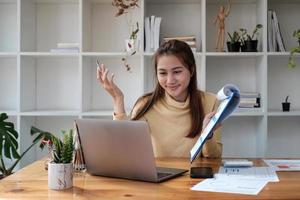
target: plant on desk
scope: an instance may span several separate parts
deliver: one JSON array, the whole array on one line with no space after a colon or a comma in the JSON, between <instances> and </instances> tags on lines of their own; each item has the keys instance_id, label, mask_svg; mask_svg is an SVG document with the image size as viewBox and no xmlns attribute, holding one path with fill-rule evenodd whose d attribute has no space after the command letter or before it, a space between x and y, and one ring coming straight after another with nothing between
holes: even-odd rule
<instances>
[{"instance_id":1,"label":"plant on desk","mask_svg":"<svg viewBox=\"0 0 300 200\"><path fill-rule=\"evenodd\" d=\"M43 131L35 127L31 127L31 133L34 134L38 133L44 135L44 137L39 147L42 149L47 145L50 151L51 155L51 160L48 164L48 187L51 189L65 189L69 188L73 186L73 162L72 164L73 158L74 147L73 136L73 130L68 131L62 131L63 137L63 141L59 138L48 132Z\"/></svg>"},{"instance_id":2,"label":"plant on desk","mask_svg":"<svg viewBox=\"0 0 300 200\"><path fill-rule=\"evenodd\" d=\"M1 113L0 116L0 163L0 172L2 173L2 177L5 177L13 173L13 170L28 151L43 138L43 135L38 135L33 141L33 142L23 153L19 154L18 149L19 148L18 139L19 135L17 131L16 131L13 123L7 120L9 116L5 113ZM13 163L8 167L6 162L5 164L5 159L10 159Z\"/></svg>"}]
</instances>

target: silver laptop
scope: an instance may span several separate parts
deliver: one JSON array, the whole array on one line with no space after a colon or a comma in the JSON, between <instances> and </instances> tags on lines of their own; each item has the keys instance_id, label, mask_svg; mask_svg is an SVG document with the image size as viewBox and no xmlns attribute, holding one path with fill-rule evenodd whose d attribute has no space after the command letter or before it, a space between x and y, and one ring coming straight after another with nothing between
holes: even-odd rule
<instances>
[{"instance_id":1,"label":"silver laptop","mask_svg":"<svg viewBox=\"0 0 300 200\"><path fill-rule=\"evenodd\" d=\"M161 182L180 175L188 171L184 169L164 168L155 166L155 160L153 152L149 130L147 123L143 121L114 120L92 119L79 119L75 121L76 123L81 143L87 171L92 175L96 175L129 179L153 182Z\"/></svg>"}]
</instances>

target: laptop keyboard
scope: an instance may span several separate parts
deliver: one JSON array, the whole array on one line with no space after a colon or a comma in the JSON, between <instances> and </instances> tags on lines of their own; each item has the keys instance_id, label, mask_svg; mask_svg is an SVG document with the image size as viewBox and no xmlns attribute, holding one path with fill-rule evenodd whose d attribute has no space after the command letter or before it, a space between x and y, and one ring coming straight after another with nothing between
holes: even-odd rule
<instances>
[{"instance_id":1,"label":"laptop keyboard","mask_svg":"<svg viewBox=\"0 0 300 200\"><path fill-rule=\"evenodd\" d=\"M157 172L158 179L172 175L171 174L171 173Z\"/></svg>"}]
</instances>

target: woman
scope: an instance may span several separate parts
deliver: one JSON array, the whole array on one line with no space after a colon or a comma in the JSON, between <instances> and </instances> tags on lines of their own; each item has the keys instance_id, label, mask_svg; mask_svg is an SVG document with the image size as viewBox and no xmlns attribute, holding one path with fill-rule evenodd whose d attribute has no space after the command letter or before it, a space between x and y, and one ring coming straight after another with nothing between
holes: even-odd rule
<instances>
[{"instance_id":1,"label":"woman","mask_svg":"<svg viewBox=\"0 0 300 200\"><path fill-rule=\"evenodd\" d=\"M184 42L176 40L172 40L161 45L154 55L156 75L158 82L153 93L146 94L138 99L129 117L126 115L124 107L124 96L121 90L117 87L113 81L114 75L108 76L108 69L102 64L97 69L97 78L106 91L112 96L114 108L114 119L122 120L122 119L141 120L145 120L149 125L155 157L189 157L189 152L197 140L202 130L207 124L209 120L213 115L218 103L215 95L197 89L196 63L192 52L189 46ZM221 157L222 149L220 130L217 129L207 142L203 145L202 154L205 157Z\"/></svg>"}]
</instances>

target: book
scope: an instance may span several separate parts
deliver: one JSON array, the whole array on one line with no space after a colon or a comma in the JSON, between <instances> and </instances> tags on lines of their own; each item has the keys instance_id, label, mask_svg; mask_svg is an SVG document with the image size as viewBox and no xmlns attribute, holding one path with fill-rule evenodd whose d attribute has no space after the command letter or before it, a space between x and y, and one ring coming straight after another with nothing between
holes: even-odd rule
<instances>
[{"instance_id":1,"label":"book","mask_svg":"<svg viewBox=\"0 0 300 200\"><path fill-rule=\"evenodd\" d=\"M52 53L79 53L79 48L75 47L73 48L54 48L49 51Z\"/></svg>"},{"instance_id":2,"label":"book","mask_svg":"<svg viewBox=\"0 0 300 200\"><path fill-rule=\"evenodd\" d=\"M267 23L268 37L268 49L270 52L274 52L275 50L273 40L273 20L272 18L273 12L272 10L268 10L268 19Z\"/></svg>"},{"instance_id":3,"label":"book","mask_svg":"<svg viewBox=\"0 0 300 200\"><path fill-rule=\"evenodd\" d=\"M230 84L228 84L221 88L217 94L217 97L220 102L220 105L219 105L215 114L210 120L202 132L196 143L190 151L190 162L192 163L194 160L199 154L203 146L207 139L211 136L212 132L217 125L229 117L232 112L238 107L240 100L240 94L239 90L236 85Z\"/></svg>"},{"instance_id":4,"label":"book","mask_svg":"<svg viewBox=\"0 0 300 200\"><path fill-rule=\"evenodd\" d=\"M285 51L285 46L283 40L283 39L280 28L278 19L275 11L273 11L273 17L275 28L276 41L278 46L279 51L281 52L285 52L286 50Z\"/></svg>"},{"instance_id":5,"label":"book","mask_svg":"<svg viewBox=\"0 0 300 200\"><path fill-rule=\"evenodd\" d=\"M155 17L154 28L154 39L153 37L154 45L154 51L156 51L159 47L159 41L160 29L161 19L163 18L159 17Z\"/></svg>"},{"instance_id":6,"label":"book","mask_svg":"<svg viewBox=\"0 0 300 200\"><path fill-rule=\"evenodd\" d=\"M79 48L79 43L57 43L57 48Z\"/></svg>"},{"instance_id":7,"label":"book","mask_svg":"<svg viewBox=\"0 0 300 200\"><path fill-rule=\"evenodd\" d=\"M150 19L151 18L147 17L145 19L145 50L146 52L150 52Z\"/></svg>"}]
</instances>

